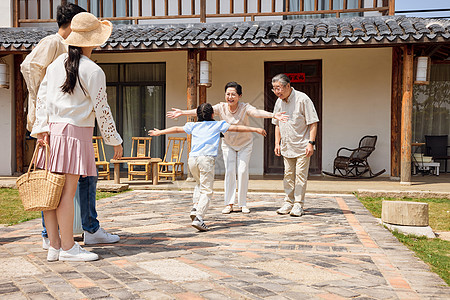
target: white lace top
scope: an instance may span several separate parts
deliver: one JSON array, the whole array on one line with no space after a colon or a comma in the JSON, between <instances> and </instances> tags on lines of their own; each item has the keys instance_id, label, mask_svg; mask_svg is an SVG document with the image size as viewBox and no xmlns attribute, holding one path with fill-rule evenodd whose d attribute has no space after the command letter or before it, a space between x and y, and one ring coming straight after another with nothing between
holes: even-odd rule
<instances>
[{"instance_id":1,"label":"white lace top","mask_svg":"<svg viewBox=\"0 0 450 300\"><path fill-rule=\"evenodd\" d=\"M64 93L61 91L61 87L64 82L66 77L66 73L64 64L67 54L61 54L53 63L48 66L46 74L40 86L37 97L36 106L36 121L33 126L31 136L36 137L38 133L49 132L49 123L67 123L81 127L94 127L96 118L102 135L106 144L114 146L122 143L122 139L118 133L107 101L106 86L106 79L103 70L95 63L85 56L81 56L79 67L79 75L80 81L76 85L72 94ZM80 85L80 82L86 92L84 93Z\"/></svg>"}]
</instances>

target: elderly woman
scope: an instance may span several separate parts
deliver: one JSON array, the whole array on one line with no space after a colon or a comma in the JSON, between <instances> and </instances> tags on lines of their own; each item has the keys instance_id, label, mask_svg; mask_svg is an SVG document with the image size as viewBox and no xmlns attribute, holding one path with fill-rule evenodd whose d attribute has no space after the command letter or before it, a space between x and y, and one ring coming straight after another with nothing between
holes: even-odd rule
<instances>
[{"instance_id":1,"label":"elderly woman","mask_svg":"<svg viewBox=\"0 0 450 300\"><path fill-rule=\"evenodd\" d=\"M253 143L253 138L250 132L241 133L233 132L225 132L222 144L222 149L225 166L225 207L222 211L223 214L228 214L232 211L241 211L244 213L250 213L246 203L247 197L249 173L248 172ZM284 122L289 118L281 112L275 114L262 110L257 109L253 106L247 103L240 102L242 95L242 86L235 82L228 82L225 87L225 98L226 102L221 102L213 106L214 114L232 125L249 125L248 116L259 118L273 118ZM188 116L196 116L196 110L182 110L174 108L166 114L168 118L176 118L183 115ZM232 209L236 199L236 174L237 172L238 202L239 209Z\"/></svg>"}]
</instances>

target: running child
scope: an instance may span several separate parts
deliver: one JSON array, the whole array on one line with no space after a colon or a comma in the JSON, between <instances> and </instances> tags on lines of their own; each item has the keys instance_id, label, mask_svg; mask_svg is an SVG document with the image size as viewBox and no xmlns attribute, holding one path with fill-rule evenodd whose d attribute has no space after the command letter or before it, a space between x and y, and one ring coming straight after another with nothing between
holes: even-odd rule
<instances>
[{"instance_id":1,"label":"running child","mask_svg":"<svg viewBox=\"0 0 450 300\"><path fill-rule=\"evenodd\" d=\"M192 134L191 149L188 162L189 168L196 182L193 197L193 207L190 214L192 222L192 226L201 231L207 231L208 229L203 219L210 202L213 192L215 159L218 154L218 149L220 137L220 133L228 131L239 132L256 132L266 137L266 131L261 128L250 127L241 125L231 125L225 121L215 121L213 107L208 103L204 103L197 107L197 122L188 122L182 127L172 127L162 130L156 129L148 131L150 136L156 136L175 133L183 133Z\"/></svg>"}]
</instances>

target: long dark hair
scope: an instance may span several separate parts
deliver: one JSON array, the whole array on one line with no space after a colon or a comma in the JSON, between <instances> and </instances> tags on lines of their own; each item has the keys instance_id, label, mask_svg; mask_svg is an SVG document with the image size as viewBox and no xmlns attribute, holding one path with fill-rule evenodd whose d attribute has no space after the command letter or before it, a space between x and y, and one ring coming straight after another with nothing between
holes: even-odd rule
<instances>
[{"instance_id":1,"label":"long dark hair","mask_svg":"<svg viewBox=\"0 0 450 300\"><path fill-rule=\"evenodd\" d=\"M63 93L72 94L76 85L77 81L78 81L83 92L86 96L86 91L82 85L79 76L79 63L81 58L82 52L81 47L69 46L68 55L64 63L66 71L66 79L61 88Z\"/></svg>"},{"instance_id":2,"label":"long dark hair","mask_svg":"<svg viewBox=\"0 0 450 300\"><path fill-rule=\"evenodd\" d=\"M213 107L208 103L204 103L197 107L197 118L198 122L207 121L214 121L213 117L212 116L214 112Z\"/></svg>"}]
</instances>

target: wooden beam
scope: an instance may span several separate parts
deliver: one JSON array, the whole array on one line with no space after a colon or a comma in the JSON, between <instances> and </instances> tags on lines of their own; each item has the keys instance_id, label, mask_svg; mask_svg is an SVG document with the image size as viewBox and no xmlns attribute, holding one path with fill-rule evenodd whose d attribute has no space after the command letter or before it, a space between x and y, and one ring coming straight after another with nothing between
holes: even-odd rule
<instances>
[{"instance_id":1,"label":"wooden beam","mask_svg":"<svg viewBox=\"0 0 450 300\"><path fill-rule=\"evenodd\" d=\"M411 153L412 131L412 102L413 94L412 96L413 88L413 49L412 45L406 45L403 49L403 69L402 92L403 93L402 100L401 137L401 164L400 183L406 185L411 185Z\"/></svg>"},{"instance_id":2,"label":"wooden beam","mask_svg":"<svg viewBox=\"0 0 450 300\"><path fill-rule=\"evenodd\" d=\"M24 110L23 78L20 69L20 65L23 61L23 56L20 54L13 56L14 64L14 81L15 109L15 129L16 134L15 138L16 154L16 172L20 173L24 172L25 145L25 136L26 116Z\"/></svg>"},{"instance_id":3,"label":"wooden beam","mask_svg":"<svg viewBox=\"0 0 450 300\"><path fill-rule=\"evenodd\" d=\"M400 47L392 47L392 76L391 99L391 171L390 177L400 177L401 135L401 104L402 95L401 91L402 81L402 60L401 51L402 51Z\"/></svg>"},{"instance_id":4,"label":"wooden beam","mask_svg":"<svg viewBox=\"0 0 450 300\"><path fill-rule=\"evenodd\" d=\"M207 87L203 85L199 85L199 105L203 103L206 103L207 97ZM206 61L207 59L207 51L205 50L199 50L199 60L202 61Z\"/></svg>"}]
</instances>

